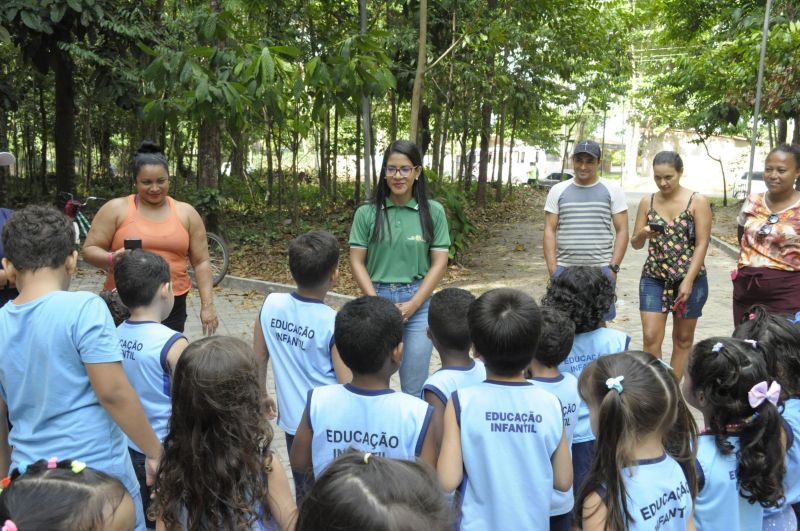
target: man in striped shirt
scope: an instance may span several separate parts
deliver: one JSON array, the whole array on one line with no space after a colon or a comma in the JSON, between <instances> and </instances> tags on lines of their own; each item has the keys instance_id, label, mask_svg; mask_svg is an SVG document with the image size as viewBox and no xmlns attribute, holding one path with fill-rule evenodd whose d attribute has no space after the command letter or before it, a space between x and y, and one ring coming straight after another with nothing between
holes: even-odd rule
<instances>
[{"instance_id":1,"label":"man in striped shirt","mask_svg":"<svg viewBox=\"0 0 800 531\"><path fill-rule=\"evenodd\" d=\"M600 145L590 140L582 140L576 144L572 157L575 174L574 178L557 184L550 189L545 206L545 224L543 245L545 261L551 276L557 276L565 267L580 265L599 267L615 282L628 242L628 226L627 205L624 193L618 185L599 180L598 173L601 157ZM613 320L616 314L613 304L604 320Z\"/></svg>"}]
</instances>

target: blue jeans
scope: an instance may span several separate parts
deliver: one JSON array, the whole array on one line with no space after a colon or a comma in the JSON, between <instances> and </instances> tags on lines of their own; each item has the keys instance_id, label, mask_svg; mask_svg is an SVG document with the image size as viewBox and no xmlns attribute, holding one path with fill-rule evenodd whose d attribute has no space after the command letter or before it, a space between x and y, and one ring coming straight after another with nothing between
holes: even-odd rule
<instances>
[{"instance_id":1,"label":"blue jeans","mask_svg":"<svg viewBox=\"0 0 800 531\"><path fill-rule=\"evenodd\" d=\"M403 338L404 347L402 364L399 371L402 392L419 397L424 383L428 376L433 345L427 336L429 297L404 325ZM377 295L395 304L409 301L416 293L422 280L419 280L409 284L392 284L374 283Z\"/></svg>"},{"instance_id":2,"label":"blue jeans","mask_svg":"<svg viewBox=\"0 0 800 531\"><path fill-rule=\"evenodd\" d=\"M150 501L151 488L146 485L146 468L145 463L146 459L145 455L130 448L128 449L140 488L140 500L134 500L135 505L141 505L145 518L145 522L147 529L155 529L156 525L155 521L149 519L147 515L151 500Z\"/></svg>"}]
</instances>

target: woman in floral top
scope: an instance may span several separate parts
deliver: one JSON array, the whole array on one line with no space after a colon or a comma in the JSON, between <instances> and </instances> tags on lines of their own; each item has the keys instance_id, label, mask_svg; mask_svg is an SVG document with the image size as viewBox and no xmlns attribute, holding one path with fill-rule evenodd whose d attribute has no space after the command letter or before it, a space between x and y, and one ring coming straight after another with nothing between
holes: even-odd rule
<instances>
[{"instance_id":1,"label":"woman in floral top","mask_svg":"<svg viewBox=\"0 0 800 531\"><path fill-rule=\"evenodd\" d=\"M633 249L641 249L649 239L648 254L640 282L640 312L643 330L644 350L660 358L668 314L673 313L673 348L670 360L679 381L693 340L696 325L708 296L708 284L705 273L704 262L710 239L711 213L709 203L705 197L681 186L680 182L683 172L683 162L677 152L665 151L657 154L653 161L654 179L659 191L643 198L639 205L631 243Z\"/></svg>"},{"instance_id":2,"label":"woman in floral top","mask_svg":"<svg viewBox=\"0 0 800 531\"><path fill-rule=\"evenodd\" d=\"M800 308L800 192L795 190L795 184L800 175L800 148L783 144L772 150L766 159L764 177L767 189L766 193L754 193L747 198L737 219L740 250L737 269L733 272L733 302L734 324L738 324L751 305L760 304L771 312L793 314Z\"/></svg>"}]
</instances>

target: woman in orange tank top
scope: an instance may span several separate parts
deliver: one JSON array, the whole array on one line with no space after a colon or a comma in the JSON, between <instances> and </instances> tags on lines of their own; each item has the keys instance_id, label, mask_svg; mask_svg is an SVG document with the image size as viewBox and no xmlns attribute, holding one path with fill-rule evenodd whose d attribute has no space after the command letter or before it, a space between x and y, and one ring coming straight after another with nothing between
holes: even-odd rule
<instances>
[{"instance_id":1,"label":"woman in orange tank top","mask_svg":"<svg viewBox=\"0 0 800 531\"><path fill-rule=\"evenodd\" d=\"M169 178L167 161L159 146L144 140L134 158L135 194L111 200L102 207L95 217L83 248L84 259L91 264L108 271L104 289L114 289L113 264L114 256L124 251L124 240L129 239L141 240L142 248L162 256L170 266L172 285L175 295L173 311L163 323L177 331L183 332L186 319L186 295L191 287L186 258L192 263L201 299L201 319L204 334L210 335L217 329L218 321L213 301L212 274L204 224L198 213L192 206L169 197Z\"/></svg>"}]
</instances>

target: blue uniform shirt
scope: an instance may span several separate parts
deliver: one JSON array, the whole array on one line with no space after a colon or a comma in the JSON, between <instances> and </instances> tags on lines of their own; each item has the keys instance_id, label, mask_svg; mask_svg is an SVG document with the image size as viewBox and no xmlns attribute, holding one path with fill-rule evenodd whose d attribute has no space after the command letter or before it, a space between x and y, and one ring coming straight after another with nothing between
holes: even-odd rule
<instances>
[{"instance_id":1,"label":"blue uniform shirt","mask_svg":"<svg viewBox=\"0 0 800 531\"><path fill-rule=\"evenodd\" d=\"M785 460L786 470L784 481L784 489L785 503L778 508L765 508L765 514L770 515L783 511L786 504L795 504L800 502L800 443L798 439L800 435L800 397L790 397L784 402L782 415L784 427L787 433L788 443Z\"/></svg>"},{"instance_id":2,"label":"blue uniform shirt","mask_svg":"<svg viewBox=\"0 0 800 531\"><path fill-rule=\"evenodd\" d=\"M681 467L671 456L665 454L658 458L641 460L632 467L622 469L622 476L628 498L627 503L628 510L633 520L628 522L625 531L685 531L692 512L693 504L688 482ZM605 499L607 492L599 492L601 498Z\"/></svg>"},{"instance_id":3,"label":"blue uniform shirt","mask_svg":"<svg viewBox=\"0 0 800 531\"><path fill-rule=\"evenodd\" d=\"M488 380L476 385L457 390L452 396L457 420L459 424L464 474L459 490L462 507L460 530L548 529L554 477L551 458L558 446L564 429L560 403L554 395L526 382L501 382Z\"/></svg>"},{"instance_id":4,"label":"blue uniform shirt","mask_svg":"<svg viewBox=\"0 0 800 531\"><path fill-rule=\"evenodd\" d=\"M421 399L389 389L381 390L364 390L349 384L318 387L308 392L307 408L309 425L313 433L312 442L312 459L315 477L319 478L330 462L350 448L389 458L412 460L419 455L430 424L433 408Z\"/></svg>"},{"instance_id":5,"label":"blue uniform shirt","mask_svg":"<svg viewBox=\"0 0 800 531\"><path fill-rule=\"evenodd\" d=\"M697 462L699 490L696 501L694 519L698 531L710 531L721 530L732 531L761 529L764 510L760 503L751 504L740 495L737 478L739 437L729 435L728 440L733 446L733 452L724 456L717 447L714 434L702 434L698 439Z\"/></svg>"},{"instance_id":6,"label":"blue uniform shirt","mask_svg":"<svg viewBox=\"0 0 800 531\"><path fill-rule=\"evenodd\" d=\"M12 428L9 435L9 444L13 447L11 468L17 467L21 461L32 462L54 456L81 460L98 469L120 479L140 508L139 487L128 452L125 435L100 403L91 385L85 365L90 364L121 362L123 358L113 321L105 304L97 295L86 292L54 291L24 304L9 303L0 309L0 392L7 405ZM141 511L137 518L138 527L144 530Z\"/></svg>"},{"instance_id":7,"label":"blue uniform shirt","mask_svg":"<svg viewBox=\"0 0 800 531\"><path fill-rule=\"evenodd\" d=\"M575 427L577 423L580 400L577 380L572 374L566 373L554 378L534 377L529 380L534 385L555 395L560 401L564 426L566 432L567 444L571 446ZM550 514L554 516L562 515L571 511L574 505L573 488L565 492L553 488L553 495Z\"/></svg>"},{"instance_id":8,"label":"blue uniform shirt","mask_svg":"<svg viewBox=\"0 0 800 531\"><path fill-rule=\"evenodd\" d=\"M440 399L443 404L447 404L449 398L455 390L479 383L486 379L486 372L484 364L479 360L473 360L469 366L463 366L443 367L432 374L425 382L423 386L422 398L424 398L424 391L430 391Z\"/></svg>"},{"instance_id":9,"label":"blue uniform shirt","mask_svg":"<svg viewBox=\"0 0 800 531\"><path fill-rule=\"evenodd\" d=\"M130 383L138 395L149 422L159 439L163 441L167 434L169 417L171 413L170 382L170 372L167 362L167 354L176 341L185 337L162 324L150 321L135 321L127 320L119 325L117 329L123 354L123 367ZM129 447L138 452L143 453L132 441L128 440Z\"/></svg>"},{"instance_id":10,"label":"blue uniform shirt","mask_svg":"<svg viewBox=\"0 0 800 531\"><path fill-rule=\"evenodd\" d=\"M568 357L557 367L561 373L570 373L578 379L584 367L601 356L622 352L626 350L631 338L621 331L602 327L592 331L575 335L573 346ZM594 440L595 438L591 430L588 406L581 400L577 424L574 432L573 443L580 443Z\"/></svg>"},{"instance_id":11,"label":"blue uniform shirt","mask_svg":"<svg viewBox=\"0 0 800 531\"><path fill-rule=\"evenodd\" d=\"M265 300L260 313L260 323L273 366L278 407L278 425L289 434L294 435L302 417L308 391L314 388L337 383L331 357L336 312L321 301L303 297L295 293L271 293Z\"/></svg>"}]
</instances>

